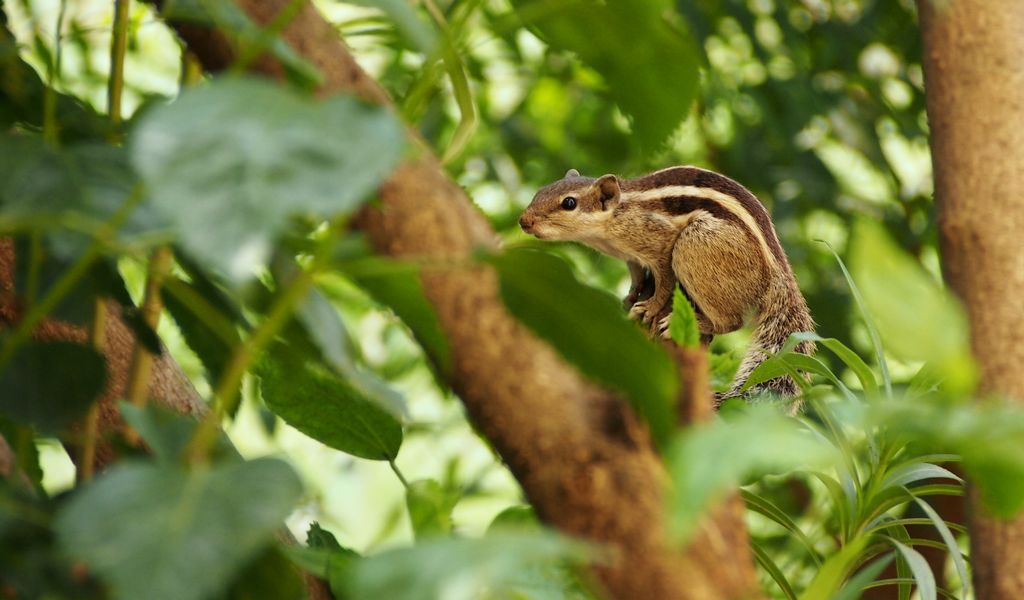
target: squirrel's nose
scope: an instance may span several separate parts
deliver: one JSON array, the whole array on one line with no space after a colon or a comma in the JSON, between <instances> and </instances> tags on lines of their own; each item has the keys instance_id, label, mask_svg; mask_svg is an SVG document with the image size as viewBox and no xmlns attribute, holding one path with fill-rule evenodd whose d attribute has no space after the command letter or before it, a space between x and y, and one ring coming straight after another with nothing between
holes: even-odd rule
<instances>
[{"instance_id":1,"label":"squirrel's nose","mask_svg":"<svg viewBox=\"0 0 1024 600\"><path fill-rule=\"evenodd\" d=\"M533 226L534 222L533 218L525 214L520 217L519 222L520 226L523 230L523 231L528 233Z\"/></svg>"}]
</instances>

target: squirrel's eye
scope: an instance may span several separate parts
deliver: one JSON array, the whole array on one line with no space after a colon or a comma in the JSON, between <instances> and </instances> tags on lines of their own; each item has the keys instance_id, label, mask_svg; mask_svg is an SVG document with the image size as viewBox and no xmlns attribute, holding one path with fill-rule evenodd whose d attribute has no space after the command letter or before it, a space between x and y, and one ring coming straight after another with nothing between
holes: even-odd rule
<instances>
[{"instance_id":1,"label":"squirrel's eye","mask_svg":"<svg viewBox=\"0 0 1024 600\"><path fill-rule=\"evenodd\" d=\"M561 207L566 210L571 210L575 209L577 205L577 201L575 197L569 196L563 199L561 203Z\"/></svg>"}]
</instances>

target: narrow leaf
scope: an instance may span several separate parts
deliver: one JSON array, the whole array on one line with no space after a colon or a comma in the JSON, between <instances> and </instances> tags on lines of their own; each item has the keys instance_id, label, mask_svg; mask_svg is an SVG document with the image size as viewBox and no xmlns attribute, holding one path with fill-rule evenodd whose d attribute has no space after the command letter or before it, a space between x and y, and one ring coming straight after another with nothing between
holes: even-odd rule
<instances>
[{"instance_id":1,"label":"narrow leaf","mask_svg":"<svg viewBox=\"0 0 1024 600\"><path fill-rule=\"evenodd\" d=\"M911 547L904 544L892 538L892 542L908 565L917 583L917 590L921 600L936 600L937 595L935 578L927 562L922 555Z\"/></svg>"},{"instance_id":2,"label":"narrow leaf","mask_svg":"<svg viewBox=\"0 0 1024 600\"><path fill-rule=\"evenodd\" d=\"M962 592L965 598L969 595L971 582L967 572L967 566L954 536L947 524L927 502L915 496L914 500L920 506L939 533L948 550L949 554L953 561L962 585Z\"/></svg>"}]
</instances>

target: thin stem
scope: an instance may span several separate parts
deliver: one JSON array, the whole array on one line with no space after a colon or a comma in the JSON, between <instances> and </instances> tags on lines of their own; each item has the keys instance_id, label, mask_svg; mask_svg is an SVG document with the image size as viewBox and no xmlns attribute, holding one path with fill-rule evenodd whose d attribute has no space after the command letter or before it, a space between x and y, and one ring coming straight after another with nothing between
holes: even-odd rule
<instances>
[{"instance_id":1,"label":"thin stem","mask_svg":"<svg viewBox=\"0 0 1024 600\"><path fill-rule=\"evenodd\" d=\"M255 39L251 43L243 44L240 49L238 57L232 66L232 72L238 73L246 71L251 63L257 58L273 43L275 39L294 19L306 3L302 0L293 0L288 4L264 27L259 29Z\"/></svg>"},{"instance_id":2,"label":"thin stem","mask_svg":"<svg viewBox=\"0 0 1024 600\"><path fill-rule=\"evenodd\" d=\"M45 296L36 304L32 306L17 327L0 348L0 370L4 367L13 356L18 347L27 340L36 324L54 309L63 298L86 273L100 256L107 240L113 236L143 198L142 187L136 186L81 256L76 261L50 288Z\"/></svg>"},{"instance_id":3,"label":"thin stem","mask_svg":"<svg viewBox=\"0 0 1024 600\"><path fill-rule=\"evenodd\" d=\"M127 34L130 0L115 0L115 8L111 47L111 63L108 84L108 111L111 122L115 126L115 130L122 120L121 104L124 81L124 64L127 42Z\"/></svg>"},{"instance_id":4,"label":"thin stem","mask_svg":"<svg viewBox=\"0 0 1024 600\"><path fill-rule=\"evenodd\" d=\"M42 259L42 233L38 230L32 230L29 236L30 247L29 266L26 283L25 306L30 308L34 303L38 292Z\"/></svg>"},{"instance_id":5,"label":"thin stem","mask_svg":"<svg viewBox=\"0 0 1024 600\"><path fill-rule=\"evenodd\" d=\"M44 140L55 145L59 139L56 115L57 94L55 88L56 82L60 79L62 51L62 35L63 25L66 13L67 4L66 0L60 0L56 29L54 58L53 63L48 71L48 82L44 93L43 132Z\"/></svg>"},{"instance_id":6,"label":"thin stem","mask_svg":"<svg viewBox=\"0 0 1024 600\"><path fill-rule=\"evenodd\" d=\"M202 66L197 57L182 44L181 53L181 72L179 86L182 88L190 87L201 81L203 73Z\"/></svg>"},{"instance_id":7,"label":"thin stem","mask_svg":"<svg viewBox=\"0 0 1024 600\"><path fill-rule=\"evenodd\" d=\"M98 398L90 408L86 418L83 444L78 474L80 482L87 482L92 478L94 473L99 419L101 407ZM106 322L107 318L106 303L102 298L96 298L94 309L94 315L90 337L93 348L101 354L105 351Z\"/></svg>"},{"instance_id":8,"label":"thin stem","mask_svg":"<svg viewBox=\"0 0 1024 600\"><path fill-rule=\"evenodd\" d=\"M257 356L261 353L288 321L296 304L305 297L314 282L313 274L301 269L290 284L281 293L275 301L265 319L246 342L236 348L226 369L221 377L214 394L214 407L204 418L197 429L189 445L189 460L193 463L205 462L221 421L225 415L231 413L237 405L239 397L237 392L242 379Z\"/></svg>"},{"instance_id":9,"label":"thin stem","mask_svg":"<svg viewBox=\"0 0 1024 600\"><path fill-rule=\"evenodd\" d=\"M170 267L172 255L171 249L167 246L161 246L154 251L150 259L142 305L140 309L143 322L155 332L163 307L161 292L163 281ZM126 393L127 400L136 406L142 406L146 403L151 369L154 356L141 344L136 340ZM135 442L134 436L130 435L130 441Z\"/></svg>"},{"instance_id":10,"label":"thin stem","mask_svg":"<svg viewBox=\"0 0 1024 600\"><path fill-rule=\"evenodd\" d=\"M407 490L409 489L409 484L407 480L397 465L393 458L389 458L388 463L390 467L400 481L404 488Z\"/></svg>"}]
</instances>

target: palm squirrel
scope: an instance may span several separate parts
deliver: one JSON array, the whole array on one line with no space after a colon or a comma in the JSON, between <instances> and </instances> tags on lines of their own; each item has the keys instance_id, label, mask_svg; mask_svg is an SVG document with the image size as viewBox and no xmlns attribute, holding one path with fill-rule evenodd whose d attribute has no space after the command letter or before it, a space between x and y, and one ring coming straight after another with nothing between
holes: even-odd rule
<instances>
[{"instance_id":1,"label":"palm squirrel","mask_svg":"<svg viewBox=\"0 0 1024 600\"><path fill-rule=\"evenodd\" d=\"M564 178L540 189L518 222L524 231L544 240L577 241L627 262L633 282L626 300L632 316L666 338L673 291L677 282L693 305L703 340L739 329L751 315L756 323L752 343L741 363L730 390L718 396L719 400L737 395L752 371L785 343L791 333L814 330L814 324L766 209L752 193L729 177L689 165L664 169L636 179L623 179L611 174L594 179L570 169ZM791 377L780 377L755 386L751 391L769 391L782 395L795 395L798 389ZM813 341L797 344L797 352L813 353Z\"/></svg>"}]
</instances>

